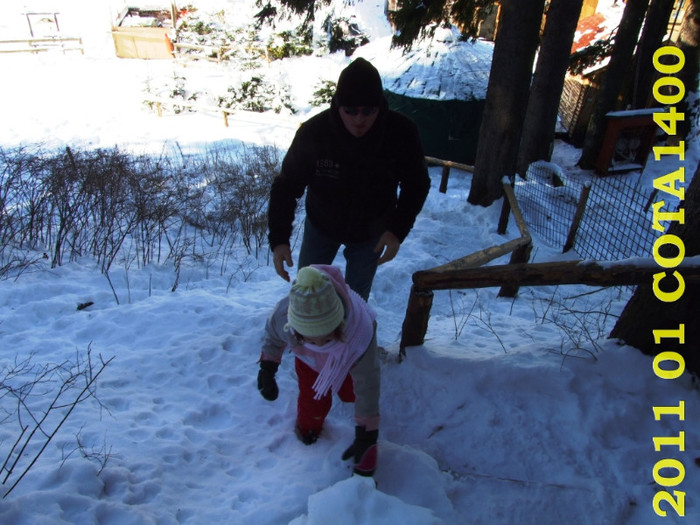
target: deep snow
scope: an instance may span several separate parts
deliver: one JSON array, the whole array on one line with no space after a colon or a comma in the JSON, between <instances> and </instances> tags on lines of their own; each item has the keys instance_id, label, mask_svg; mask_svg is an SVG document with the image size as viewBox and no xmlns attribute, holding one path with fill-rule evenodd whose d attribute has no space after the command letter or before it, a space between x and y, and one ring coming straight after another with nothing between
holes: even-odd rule
<instances>
[{"instance_id":1,"label":"deep snow","mask_svg":"<svg viewBox=\"0 0 700 525\"><path fill-rule=\"evenodd\" d=\"M290 355L279 370L280 398L272 404L263 400L254 386L263 325L273 305L289 289L261 255L257 260L241 257L241 270L219 277L198 266L187 267L174 294L172 266L113 269L113 281L121 304L90 259L24 274L17 280L0 280L0 367L31 354L36 362L61 362L87 352L113 359L100 378L97 394L105 409L90 401L75 411L26 478L0 504L1 524L200 524L451 523L498 524L609 524L694 523L700 518L698 468L693 462L699 448L700 420L697 388L687 376L668 382L654 376L651 359L636 350L604 338L571 355L558 324L541 320L552 298L577 297L571 304L580 310L596 310L608 305L618 314L629 296L628 290L594 291L582 286L524 288L516 300L498 298L496 288L436 294L425 345L408 349L405 361L398 363L398 342L412 274L516 236L513 223L505 237L495 234L500 205L486 209L466 204L471 175L453 170L447 194L437 192L441 170L432 168L432 193L396 260L380 268L369 303L378 311L379 341L383 347L380 454L376 483L355 477L339 456L353 437L352 408L336 400L321 440L307 448L293 436L296 382ZM143 78L169 73L172 63L113 59L106 31L94 35L87 55L0 56L4 80L0 86L0 146L21 144L113 146L158 152L175 146L193 152L215 142L237 148L243 143L272 144L285 149L305 112L292 117L251 114L234 115L227 129L218 115L194 114L157 116L141 105ZM657 518L652 509L654 464L664 457L678 457L685 466L685 481L674 489L686 491L686 518ZM335 76L349 59L336 56L325 59L300 59L284 72L302 92L313 75ZM686 452L654 451L652 437L677 435L685 431ZM108 452L107 466L67 453L74 449L77 433L88 450ZM655 422L652 407L677 404L685 401L685 421L667 417ZM578 151L558 142L554 159L565 169L573 169ZM0 425L0 462L15 438L13 421ZM561 259L559 250L535 239L535 260ZM686 172L693 172L699 158L697 140L686 155ZM662 162L648 164L643 181L664 169ZM609 317L601 333L608 333L615 319ZM90 301L95 304L80 312L75 306ZM193 65L190 75L209 71Z\"/></svg>"}]
</instances>

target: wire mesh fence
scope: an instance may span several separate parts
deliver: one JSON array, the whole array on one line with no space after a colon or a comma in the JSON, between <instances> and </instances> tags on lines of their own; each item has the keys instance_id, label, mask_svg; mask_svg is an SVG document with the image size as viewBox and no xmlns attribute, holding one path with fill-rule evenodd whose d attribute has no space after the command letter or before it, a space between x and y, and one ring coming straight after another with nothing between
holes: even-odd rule
<instances>
[{"instance_id":1,"label":"wire mesh fence","mask_svg":"<svg viewBox=\"0 0 700 525\"><path fill-rule=\"evenodd\" d=\"M573 249L584 259L609 261L637 257L651 257L654 242L663 233L652 228L653 210L651 204L653 200L652 190L645 190L639 186L639 174L630 173L582 180L567 176L557 165L546 162L536 162L529 167L526 180L518 179L515 185L516 197L530 229L551 246L563 249L572 230L577 210L581 208L583 213L573 240ZM661 221L662 230L666 229L668 221ZM670 211L667 203L660 211ZM587 184L590 188L589 192L582 191Z\"/></svg>"}]
</instances>

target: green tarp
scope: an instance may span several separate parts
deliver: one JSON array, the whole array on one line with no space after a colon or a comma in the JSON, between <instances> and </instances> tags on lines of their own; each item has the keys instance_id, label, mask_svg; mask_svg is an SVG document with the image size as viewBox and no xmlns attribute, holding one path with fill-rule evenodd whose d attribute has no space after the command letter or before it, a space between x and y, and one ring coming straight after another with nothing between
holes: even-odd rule
<instances>
[{"instance_id":1,"label":"green tarp","mask_svg":"<svg viewBox=\"0 0 700 525\"><path fill-rule=\"evenodd\" d=\"M388 101L389 107L412 118L419 128L425 155L455 162L473 165L476 155L477 142L485 100L472 100L468 101L454 100L438 100L414 98L385 91L385 95Z\"/></svg>"}]
</instances>

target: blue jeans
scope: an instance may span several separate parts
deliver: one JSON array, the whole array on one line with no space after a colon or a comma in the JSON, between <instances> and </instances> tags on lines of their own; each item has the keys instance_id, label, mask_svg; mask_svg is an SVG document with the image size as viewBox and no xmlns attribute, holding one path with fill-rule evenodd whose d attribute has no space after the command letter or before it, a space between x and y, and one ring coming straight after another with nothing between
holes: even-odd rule
<instances>
[{"instance_id":1,"label":"blue jeans","mask_svg":"<svg viewBox=\"0 0 700 525\"><path fill-rule=\"evenodd\" d=\"M376 273L379 255L374 250L379 239L358 243L347 243L343 251L346 262L345 280L349 287L357 293L366 301L369 297L374 277ZM298 269L313 264L322 264L331 265L340 247L341 243L326 236L313 226L307 217L304 226L304 232L299 256Z\"/></svg>"}]
</instances>

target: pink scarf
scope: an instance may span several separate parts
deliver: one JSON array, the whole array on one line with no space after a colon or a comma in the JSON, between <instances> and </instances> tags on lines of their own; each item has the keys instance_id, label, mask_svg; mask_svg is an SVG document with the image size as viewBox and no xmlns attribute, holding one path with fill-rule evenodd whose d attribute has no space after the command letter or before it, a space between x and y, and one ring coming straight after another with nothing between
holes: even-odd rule
<instances>
[{"instance_id":1,"label":"pink scarf","mask_svg":"<svg viewBox=\"0 0 700 525\"><path fill-rule=\"evenodd\" d=\"M340 271L337 267L325 265L311 265L329 276L337 292L345 304L346 312L343 341L333 341L321 347L307 343L303 344L307 349L317 353L325 354L326 360L313 387L316 394L313 398L318 399L323 397L330 391L337 392L354 364L359 360L366 351L374 335L374 322L376 314L359 295L347 286Z\"/></svg>"}]
</instances>

